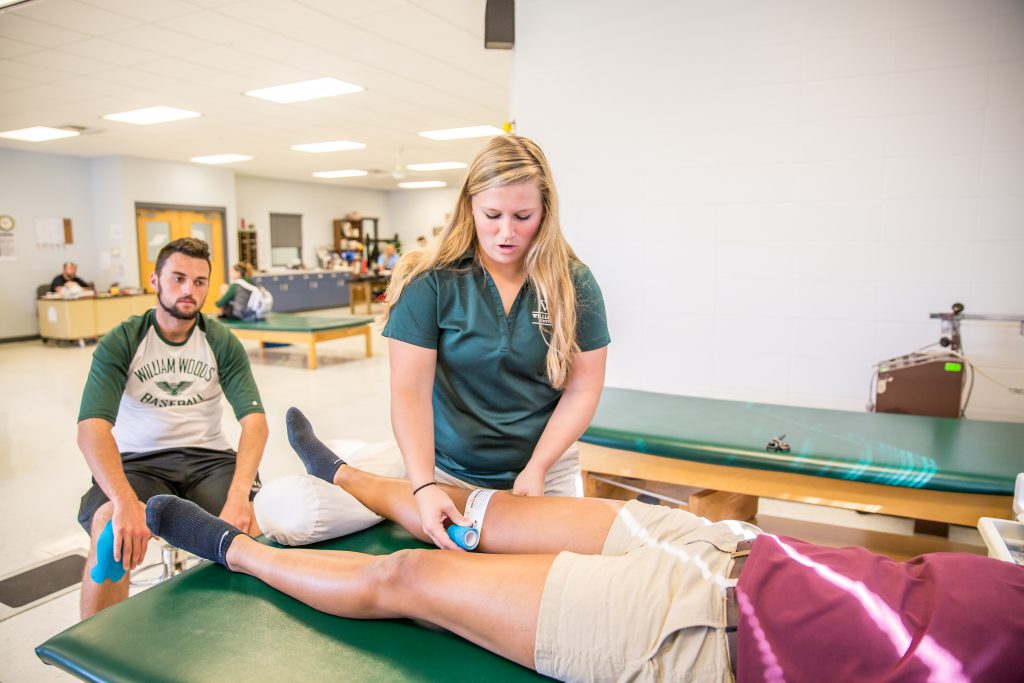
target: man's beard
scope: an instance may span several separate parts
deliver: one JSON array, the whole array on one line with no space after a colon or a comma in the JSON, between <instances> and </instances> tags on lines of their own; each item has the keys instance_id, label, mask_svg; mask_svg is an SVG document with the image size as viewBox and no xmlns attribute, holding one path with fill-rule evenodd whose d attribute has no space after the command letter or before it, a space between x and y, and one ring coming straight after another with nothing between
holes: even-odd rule
<instances>
[{"instance_id":1,"label":"man's beard","mask_svg":"<svg viewBox=\"0 0 1024 683\"><path fill-rule=\"evenodd\" d=\"M161 308L172 317L182 320L195 320L199 313L201 305L193 300L195 307L191 313L187 313L183 312L177 308L177 302L173 306L169 306L164 302L161 288L158 282L157 287L158 302Z\"/></svg>"}]
</instances>

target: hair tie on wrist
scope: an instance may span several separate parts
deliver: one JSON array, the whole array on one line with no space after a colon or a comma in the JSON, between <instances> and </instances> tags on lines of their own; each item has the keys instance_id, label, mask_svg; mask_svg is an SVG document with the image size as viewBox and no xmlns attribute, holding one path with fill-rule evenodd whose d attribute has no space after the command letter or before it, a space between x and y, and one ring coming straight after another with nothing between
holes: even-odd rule
<instances>
[{"instance_id":1,"label":"hair tie on wrist","mask_svg":"<svg viewBox=\"0 0 1024 683\"><path fill-rule=\"evenodd\" d=\"M433 481L421 485L413 490L412 495L414 495L420 491L421 490L427 487L432 485L436 485L437 482Z\"/></svg>"}]
</instances>

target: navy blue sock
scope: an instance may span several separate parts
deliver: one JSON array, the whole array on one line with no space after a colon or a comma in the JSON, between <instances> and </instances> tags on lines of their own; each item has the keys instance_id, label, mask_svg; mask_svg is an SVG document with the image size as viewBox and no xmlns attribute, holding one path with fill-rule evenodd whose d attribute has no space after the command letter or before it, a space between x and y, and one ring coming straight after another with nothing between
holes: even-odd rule
<instances>
[{"instance_id":1,"label":"navy blue sock","mask_svg":"<svg viewBox=\"0 0 1024 683\"><path fill-rule=\"evenodd\" d=\"M226 555L228 549L235 537L243 532L221 519L210 514L194 503L171 495L158 495L151 498L146 505L146 523L152 533L174 546L185 550L205 559L211 560L227 566Z\"/></svg>"},{"instance_id":2,"label":"navy blue sock","mask_svg":"<svg viewBox=\"0 0 1024 683\"><path fill-rule=\"evenodd\" d=\"M336 472L345 461L339 457L317 438L309 421L296 407L290 407L287 412L286 419L287 431L289 442L303 463L308 473L331 483Z\"/></svg>"}]
</instances>

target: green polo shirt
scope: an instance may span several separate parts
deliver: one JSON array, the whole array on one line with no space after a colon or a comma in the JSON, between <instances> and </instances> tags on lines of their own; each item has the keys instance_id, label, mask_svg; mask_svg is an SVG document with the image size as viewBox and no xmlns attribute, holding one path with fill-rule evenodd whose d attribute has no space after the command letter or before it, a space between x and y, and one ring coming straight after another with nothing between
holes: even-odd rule
<instances>
[{"instance_id":1,"label":"green polo shirt","mask_svg":"<svg viewBox=\"0 0 1024 683\"><path fill-rule=\"evenodd\" d=\"M530 459L532 452L557 404L562 392L551 387L546 375L546 344L537 325L546 324L546 313L537 314L537 300L528 283L523 286L506 317L496 284L474 256L468 255L451 268L429 271L408 284L390 314L382 335L438 351L433 394L435 465L453 476L479 486L508 489ZM583 263L574 263L573 274L577 297L577 341L582 352L597 349L610 344L603 298L594 277Z\"/></svg>"}]
</instances>

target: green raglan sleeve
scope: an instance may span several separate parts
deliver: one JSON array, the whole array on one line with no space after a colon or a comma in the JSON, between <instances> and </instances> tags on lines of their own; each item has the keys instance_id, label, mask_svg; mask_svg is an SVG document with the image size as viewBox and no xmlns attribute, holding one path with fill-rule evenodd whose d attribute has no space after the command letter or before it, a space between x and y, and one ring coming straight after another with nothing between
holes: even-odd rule
<instances>
[{"instance_id":1,"label":"green raglan sleeve","mask_svg":"<svg viewBox=\"0 0 1024 683\"><path fill-rule=\"evenodd\" d=\"M581 351L589 351L601 348L608 345L611 341L608 329L605 306L602 294L597 282L590 270L580 262L573 273L576 291L577 307L577 330L576 337Z\"/></svg>"},{"instance_id":2,"label":"green raglan sleeve","mask_svg":"<svg viewBox=\"0 0 1024 683\"><path fill-rule=\"evenodd\" d=\"M388 321L382 332L383 336L430 349L437 349L440 332L438 321L438 284L433 273L427 273L418 277L407 285L398 300L389 312Z\"/></svg>"},{"instance_id":3,"label":"green raglan sleeve","mask_svg":"<svg viewBox=\"0 0 1024 683\"><path fill-rule=\"evenodd\" d=\"M248 357L240 341L232 334L228 328L216 321L204 316L205 331L217 362L220 383L225 396L233 409L236 419L240 420L247 415L257 412L265 412L259 392L251 371Z\"/></svg>"},{"instance_id":4,"label":"green raglan sleeve","mask_svg":"<svg viewBox=\"0 0 1024 683\"><path fill-rule=\"evenodd\" d=\"M216 300L215 304L219 309L229 304L233 299L240 286L232 282L222 297Z\"/></svg>"},{"instance_id":5,"label":"green raglan sleeve","mask_svg":"<svg viewBox=\"0 0 1024 683\"><path fill-rule=\"evenodd\" d=\"M127 382L130 365L148 326L147 320L153 314L150 312L142 316L134 316L102 337L94 352L90 369L82 397L78 419L80 421L91 418L101 418L115 424L122 395Z\"/></svg>"}]
</instances>

